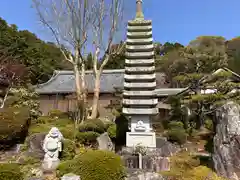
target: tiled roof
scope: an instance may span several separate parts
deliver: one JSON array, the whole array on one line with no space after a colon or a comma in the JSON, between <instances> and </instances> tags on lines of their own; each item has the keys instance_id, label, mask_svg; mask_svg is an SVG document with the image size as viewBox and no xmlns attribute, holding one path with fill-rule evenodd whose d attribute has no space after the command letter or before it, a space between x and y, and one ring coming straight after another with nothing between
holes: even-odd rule
<instances>
[{"instance_id":1,"label":"tiled roof","mask_svg":"<svg viewBox=\"0 0 240 180\"><path fill-rule=\"evenodd\" d=\"M36 91L40 94L48 94L67 93L71 93L75 92L75 81L74 72L72 71L54 71L54 74L51 79L47 82L36 86ZM116 91L116 88L122 89L123 88L124 76L124 69L118 69L114 70L104 70L101 77L100 90L101 93L112 93ZM175 93L174 89L169 91L168 87L166 90L165 75L162 73L156 73L157 81L157 88L165 88L163 91L164 94L169 92L171 93ZM92 93L94 89L94 78L93 71L86 71L85 81L86 81L87 88L89 93ZM159 90L156 91L161 94Z\"/></svg>"}]
</instances>

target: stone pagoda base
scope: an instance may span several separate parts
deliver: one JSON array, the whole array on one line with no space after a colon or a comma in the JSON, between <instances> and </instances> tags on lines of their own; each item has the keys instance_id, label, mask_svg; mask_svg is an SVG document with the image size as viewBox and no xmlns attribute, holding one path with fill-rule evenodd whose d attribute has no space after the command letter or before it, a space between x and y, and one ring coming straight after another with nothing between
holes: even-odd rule
<instances>
[{"instance_id":1,"label":"stone pagoda base","mask_svg":"<svg viewBox=\"0 0 240 180\"><path fill-rule=\"evenodd\" d=\"M149 148L156 148L156 137L155 132L127 132L126 142L126 146L129 147L142 146Z\"/></svg>"}]
</instances>

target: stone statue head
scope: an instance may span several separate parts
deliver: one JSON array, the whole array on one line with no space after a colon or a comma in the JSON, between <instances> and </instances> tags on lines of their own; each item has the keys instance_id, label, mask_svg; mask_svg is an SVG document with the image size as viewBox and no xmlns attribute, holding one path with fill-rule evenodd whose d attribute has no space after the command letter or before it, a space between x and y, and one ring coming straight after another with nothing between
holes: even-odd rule
<instances>
[{"instance_id":1,"label":"stone statue head","mask_svg":"<svg viewBox=\"0 0 240 180\"><path fill-rule=\"evenodd\" d=\"M62 139L62 135L58 128L56 127L52 127L48 134L50 137L54 138L58 137L58 138Z\"/></svg>"}]
</instances>

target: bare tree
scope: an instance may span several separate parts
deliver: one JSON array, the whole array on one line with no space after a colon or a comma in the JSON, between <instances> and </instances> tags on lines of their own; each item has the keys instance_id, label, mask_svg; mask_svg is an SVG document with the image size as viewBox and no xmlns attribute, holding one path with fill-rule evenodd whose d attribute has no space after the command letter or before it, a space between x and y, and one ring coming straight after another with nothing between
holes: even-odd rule
<instances>
[{"instance_id":1,"label":"bare tree","mask_svg":"<svg viewBox=\"0 0 240 180\"><path fill-rule=\"evenodd\" d=\"M86 116L87 92L85 82L85 67L87 59L84 55L86 49L89 49L89 45L93 45L93 68L95 79L95 85L91 116L92 120L97 117L99 97L100 81L101 75L105 65L107 64L110 58L121 52L122 44L117 47L119 48L111 48L116 36L117 32L119 32L119 27L124 27L121 23L123 15L123 4L124 0L48 0L33 0L33 3L42 24L49 29L59 46L66 60L70 62L73 66L75 78L77 101L80 117L76 119L76 124L82 122Z\"/></svg>"},{"instance_id":2,"label":"bare tree","mask_svg":"<svg viewBox=\"0 0 240 180\"><path fill-rule=\"evenodd\" d=\"M66 60L70 62L73 66L75 78L76 93L77 101L78 115L75 121L76 125L85 119L86 113L87 93L85 85L85 66L84 51L86 47L89 31L90 26L94 20L95 16L93 16L92 8L95 7L97 0L33 0L33 4L36 10L39 17L41 23L50 31L58 45L62 53Z\"/></svg>"},{"instance_id":3,"label":"bare tree","mask_svg":"<svg viewBox=\"0 0 240 180\"><path fill-rule=\"evenodd\" d=\"M94 47L93 57L93 70L95 78L94 91L93 101L92 106L91 117L89 118L93 119L97 118L98 111L98 107L100 88L100 80L102 72L106 64L108 63L109 59L121 53L124 48L125 43L123 43L113 47L113 43L121 29L119 28L124 27L123 22L123 16L124 0L98 0L99 3L97 3L93 10L94 14L96 18L92 25L93 34L92 43ZM121 39L122 41L122 36ZM102 52L102 57L101 55Z\"/></svg>"}]
</instances>

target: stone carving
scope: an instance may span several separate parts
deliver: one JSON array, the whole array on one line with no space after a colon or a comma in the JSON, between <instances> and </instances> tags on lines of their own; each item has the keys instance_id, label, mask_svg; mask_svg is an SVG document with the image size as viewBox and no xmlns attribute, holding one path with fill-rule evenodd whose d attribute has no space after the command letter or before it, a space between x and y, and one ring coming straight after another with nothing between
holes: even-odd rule
<instances>
[{"instance_id":1,"label":"stone carving","mask_svg":"<svg viewBox=\"0 0 240 180\"><path fill-rule=\"evenodd\" d=\"M217 173L222 176L228 179L233 180L239 180L240 178L240 141L240 105L236 104L232 102L229 102L221 107L216 113L216 133L213 140L214 147L212 156L213 160L214 167Z\"/></svg>"},{"instance_id":2,"label":"stone carving","mask_svg":"<svg viewBox=\"0 0 240 180\"><path fill-rule=\"evenodd\" d=\"M58 129L59 128L53 127L46 136L43 143L43 149L45 153L44 159L44 163L43 165L44 169L53 169L58 165L59 161L59 152L63 151L62 150L62 143L63 137L61 133Z\"/></svg>"},{"instance_id":3,"label":"stone carving","mask_svg":"<svg viewBox=\"0 0 240 180\"><path fill-rule=\"evenodd\" d=\"M143 121L138 121L135 128L135 131L146 131L146 127L144 125Z\"/></svg>"}]
</instances>

